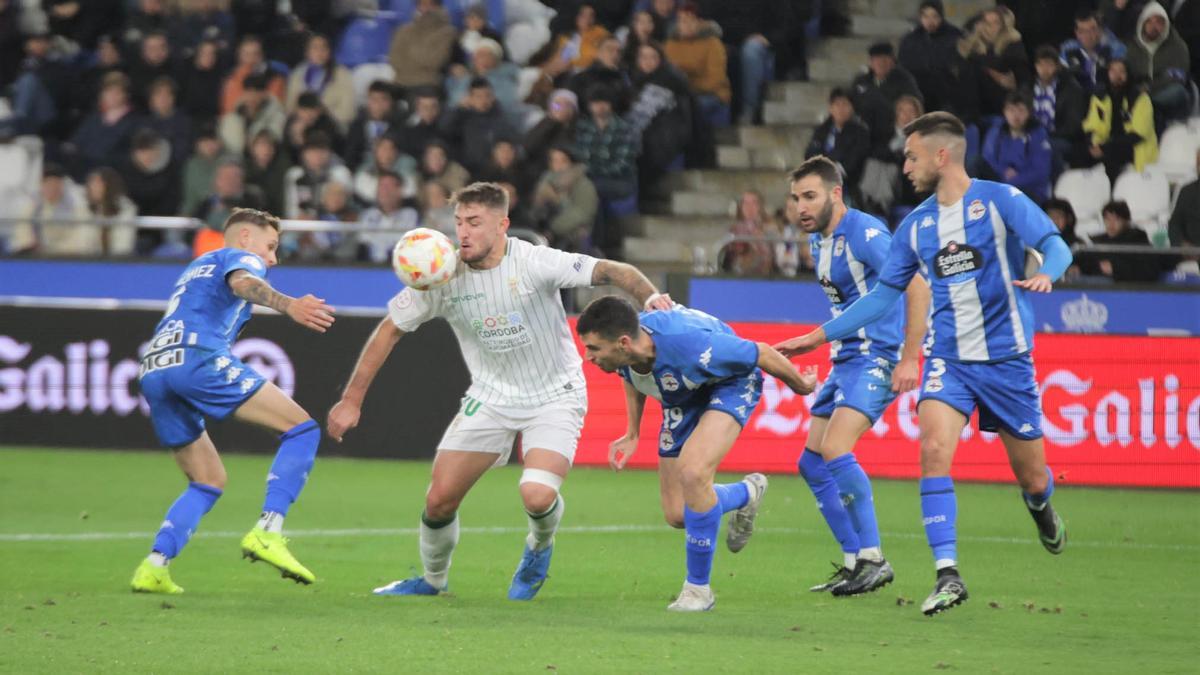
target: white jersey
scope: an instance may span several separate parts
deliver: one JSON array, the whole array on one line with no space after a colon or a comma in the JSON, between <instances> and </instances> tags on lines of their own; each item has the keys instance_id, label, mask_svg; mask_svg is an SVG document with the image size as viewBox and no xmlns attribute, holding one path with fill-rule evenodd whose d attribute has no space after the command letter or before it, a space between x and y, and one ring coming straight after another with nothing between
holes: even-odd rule
<instances>
[{"instance_id":1,"label":"white jersey","mask_svg":"<svg viewBox=\"0 0 1200 675\"><path fill-rule=\"evenodd\" d=\"M509 237L504 258L497 267L480 271L461 263L449 283L426 291L405 288L388 303L389 317L401 331L412 332L429 319L444 317L455 332L473 381L466 395L486 404L527 409L566 399L578 400L586 406L586 392L581 360L566 319L559 289L591 285L593 270L598 260L587 255L572 254Z\"/></svg>"}]
</instances>

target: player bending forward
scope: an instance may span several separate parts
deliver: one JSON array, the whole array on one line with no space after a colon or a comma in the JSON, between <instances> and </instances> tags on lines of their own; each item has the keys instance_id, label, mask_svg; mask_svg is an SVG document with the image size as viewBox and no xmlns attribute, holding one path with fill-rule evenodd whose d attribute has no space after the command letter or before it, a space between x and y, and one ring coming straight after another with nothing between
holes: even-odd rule
<instances>
[{"instance_id":1,"label":"player bending forward","mask_svg":"<svg viewBox=\"0 0 1200 675\"><path fill-rule=\"evenodd\" d=\"M190 482L187 488L171 506L155 538L151 554L138 566L131 583L133 591L176 594L184 591L171 580L166 564L178 555L222 493L226 480L225 468L205 428L205 416L221 419L230 416L279 432L281 443L268 475L265 502L260 520L240 542L244 557L265 561L299 583L312 584L315 575L293 557L282 534L283 519L304 486L314 462L320 438L319 425L292 399L230 352L231 344L251 316L251 304L271 307L304 327L322 333L333 324L332 308L311 294L295 299L277 292L264 280L268 268L275 265L280 225L276 217L253 209L235 209L224 225L224 247L195 259L177 280L174 293L141 362L139 377L143 394L149 404L152 424L161 444L174 450L174 458Z\"/></svg>"},{"instance_id":2,"label":"player bending forward","mask_svg":"<svg viewBox=\"0 0 1200 675\"><path fill-rule=\"evenodd\" d=\"M776 345L786 355L805 353L828 340L843 340L884 315L919 271L931 282L932 298L930 349L918 408L922 478L920 484L923 521L938 573L935 587L921 607L928 616L961 604L969 596L957 568L956 535L956 502L950 470L959 437L975 408L979 409L979 429L999 433L1044 547L1052 554L1060 554L1066 543L1066 527L1049 502L1055 486L1044 456L1041 403L1032 358L1034 320L1027 292L1047 292L1072 262L1071 252L1046 214L1014 186L969 178L963 166L966 145L962 122L947 112L931 112L916 119L905 128L905 172L917 191L935 193L906 217L895 233L886 263L874 288L837 317L811 333ZM1025 245L1034 246L1046 256L1039 271L1026 280L1024 273Z\"/></svg>"},{"instance_id":3,"label":"player bending forward","mask_svg":"<svg viewBox=\"0 0 1200 675\"><path fill-rule=\"evenodd\" d=\"M709 584L716 540L722 515L734 510L727 532L726 546L735 553L743 549L752 533L754 520L767 486L767 478L759 473L750 474L739 483L713 485L717 466L729 451L760 399L763 370L780 379L793 391L804 396L814 390L817 381L814 367L801 373L771 346L739 338L726 323L702 312L677 306L670 310L639 313L625 300L608 295L589 303L576 325L588 359L606 372L618 372L624 380L627 411L627 433L610 446L609 461L619 471L636 450L646 395L662 402L663 421L659 437L659 469L662 510L669 525L686 530L686 579L676 600L667 607L674 612L709 611L716 599Z\"/></svg>"},{"instance_id":4,"label":"player bending forward","mask_svg":"<svg viewBox=\"0 0 1200 675\"><path fill-rule=\"evenodd\" d=\"M379 595L435 595L446 590L451 557L459 538L458 507L472 486L490 467L505 464L519 432L523 441L525 467L518 487L530 524L523 554L507 596L514 600L532 600L547 579L556 531L565 509L560 489L573 461L587 406L582 364L570 332L560 294L560 289L612 283L650 307L669 307L671 303L638 271L629 265L538 246L508 236L508 195L495 183L473 183L454 194L456 229L462 263L448 284L425 291L405 289L389 301L388 314L367 341L340 401L329 412L328 433L337 440L358 424L362 403L372 380L400 338L434 317L445 317L456 334L473 382L439 444L420 522L419 552L425 573L374 590Z\"/></svg>"}]
</instances>

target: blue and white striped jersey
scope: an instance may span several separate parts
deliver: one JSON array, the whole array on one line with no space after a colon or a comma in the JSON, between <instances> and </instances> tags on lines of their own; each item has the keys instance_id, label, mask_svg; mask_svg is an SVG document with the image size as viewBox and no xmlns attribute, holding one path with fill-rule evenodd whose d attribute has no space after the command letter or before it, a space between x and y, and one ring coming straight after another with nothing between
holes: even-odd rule
<instances>
[{"instance_id":1,"label":"blue and white striped jersey","mask_svg":"<svg viewBox=\"0 0 1200 675\"><path fill-rule=\"evenodd\" d=\"M1024 278L1025 246L1040 248L1048 238L1059 235L1055 226L1038 206L1014 186L983 180L973 180L959 203L942 207L932 195L905 218L894 236L888 260L879 282L903 290L918 269L929 280L932 291L932 318L928 341L931 356L966 362L996 362L1027 353L1033 348L1034 329L1032 308L1024 290L1013 285L1013 281Z\"/></svg>"},{"instance_id":2,"label":"blue and white striped jersey","mask_svg":"<svg viewBox=\"0 0 1200 675\"><path fill-rule=\"evenodd\" d=\"M855 301L875 286L887 260L893 238L885 224L868 214L849 208L832 234L826 238L818 232L809 238L818 281L830 301L832 317L837 317ZM831 342L831 360L835 362L845 361L856 355L878 356L898 362L903 333L904 317L904 301L895 304L883 318L858 330L854 337Z\"/></svg>"},{"instance_id":3,"label":"blue and white striped jersey","mask_svg":"<svg viewBox=\"0 0 1200 675\"><path fill-rule=\"evenodd\" d=\"M181 346L216 350L229 348L251 316L251 304L234 295L227 282L228 275L237 270L244 270L256 277L265 278L268 270L264 262L257 254L235 248L223 248L202 255L189 264L177 280L164 315L156 327L150 350L155 351L168 347Z\"/></svg>"}]
</instances>

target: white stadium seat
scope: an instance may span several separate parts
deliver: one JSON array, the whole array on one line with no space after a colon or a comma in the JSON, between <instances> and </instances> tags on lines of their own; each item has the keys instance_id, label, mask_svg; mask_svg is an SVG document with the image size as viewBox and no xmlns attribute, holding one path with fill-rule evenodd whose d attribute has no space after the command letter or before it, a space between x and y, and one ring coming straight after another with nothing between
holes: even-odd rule
<instances>
[{"instance_id":1,"label":"white stadium seat","mask_svg":"<svg viewBox=\"0 0 1200 675\"><path fill-rule=\"evenodd\" d=\"M1155 166L1162 170L1172 185L1187 183L1196 178L1196 154L1200 140L1200 136L1194 135L1186 124L1176 123L1166 129L1159 140L1160 152Z\"/></svg>"},{"instance_id":2,"label":"white stadium seat","mask_svg":"<svg viewBox=\"0 0 1200 675\"><path fill-rule=\"evenodd\" d=\"M365 63L355 67L352 72L355 100L359 106L365 105L369 86L376 80L382 80L390 83L394 82L395 72L392 66L386 63Z\"/></svg>"},{"instance_id":3,"label":"white stadium seat","mask_svg":"<svg viewBox=\"0 0 1200 675\"><path fill-rule=\"evenodd\" d=\"M1099 211L1110 200L1111 186L1102 164L1086 169L1074 169L1063 172L1058 179L1054 191L1055 196L1065 200L1071 204L1077 219L1076 232L1079 236L1089 238L1104 231Z\"/></svg>"},{"instance_id":4,"label":"white stadium seat","mask_svg":"<svg viewBox=\"0 0 1200 675\"><path fill-rule=\"evenodd\" d=\"M1156 166L1149 166L1140 173L1129 168L1119 176L1115 182L1112 195L1114 200L1122 200L1128 203L1134 224L1144 228L1153 240L1159 231L1165 231L1170 214L1171 199L1170 186L1165 173Z\"/></svg>"}]
</instances>

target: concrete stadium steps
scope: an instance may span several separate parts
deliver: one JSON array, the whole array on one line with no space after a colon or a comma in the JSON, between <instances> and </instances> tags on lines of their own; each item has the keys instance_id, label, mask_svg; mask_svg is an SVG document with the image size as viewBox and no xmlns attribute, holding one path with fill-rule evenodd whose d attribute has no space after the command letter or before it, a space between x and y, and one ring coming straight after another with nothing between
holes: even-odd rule
<instances>
[{"instance_id":1,"label":"concrete stadium steps","mask_svg":"<svg viewBox=\"0 0 1200 675\"><path fill-rule=\"evenodd\" d=\"M850 14L856 18L860 16L870 16L897 19L912 20L916 17L918 3L898 0L850 0L848 4Z\"/></svg>"},{"instance_id":2,"label":"concrete stadium steps","mask_svg":"<svg viewBox=\"0 0 1200 675\"><path fill-rule=\"evenodd\" d=\"M707 191L699 191L678 189L671 192L671 213L680 216L720 216L731 217L730 206L737 197L736 193L726 193Z\"/></svg>"},{"instance_id":3,"label":"concrete stadium steps","mask_svg":"<svg viewBox=\"0 0 1200 675\"><path fill-rule=\"evenodd\" d=\"M646 264L666 265L675 266L690 270L693 262L693 252L691 243L680 240L664 239L647 237L626 237L624 241L624 255L627 262L639 267ZM700 242L704 245L711 242Z\"/></svg>"},{"instance_id":4,"label":"concrete stadium steps","mask_svg":"<svg viewBox=\"0 0 1200 675\"><path fill-rule=\"evenodd\" d=\"M851 81L865 70L866 58L859 60L851 60L833 57L817 57L809 59L808 66L810 81L834 83L841 86L848 86Z\"/></svg>"},{"instance_id":5,"label":"concrete stadium steps","mask_svg":"<svg viewBox=\"0 0 1200 675\"><path fill-rule=\"evenodd\" d=\"M741 126L722 130L717 134L718 144L737 146L753 149L774 149L785 148L802 149L806 147L811 138L816 122L807 123L753 126Z\"/></svg>"},{"instance_id":6,"label":"concrete stadium steps","mask_svg":"<svg viewBox=\"0 0 1200 675\"><path fill-rule=\"evenodd\" d=\"M911 30L915 26L916 14L913 10L911 18L902 18L874 15L856 15L852 17L851 32L856 36L890 40L894 46L898 44L900 38Z\"/></svg>"},{"instance_id":7,"label":"concrete stadium steps","mask_svg":"<svg viewBox=\"0 0 1200 675\"><path fill-rule=\"evenodd\" d=\"M718 240L727 234L733 220L732 216L722 215L709 216L642 216L642 236L651 239L662 239L689 242L704 243Z\"/></svg>"},{"instance_id":8,"label":"concrete stadium steps","mask_svg":"<svg viewBox=\"0 0 1200 675\"><path fill-rule=\"evenodd\" d=\"M718 145L717 150L717 163L719 169L752 169L785 171L795 167L804 160L804 149L798 146L760 147L750 147L731 145ZM806 142L809 136L803 136Z\"/></svg>"},{"instance_id":9,"label":"concrete stadium steps","mask_svg":"<svg viewBox=\"0 0 1200 675\"><path fill-rule=\"evenodd\" d=\"M686 170L670 175L667 179L674 189L673 194L678 194L678 190L714 194L725 196L727 200L735 199L742 190L750 188L760 189L764 186L774 186L774 190L784 190L785 176L781 170L763 169L739 170L707 169L705 170Z\"/></svg>"}]
</instances>

